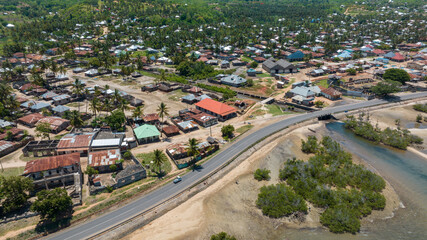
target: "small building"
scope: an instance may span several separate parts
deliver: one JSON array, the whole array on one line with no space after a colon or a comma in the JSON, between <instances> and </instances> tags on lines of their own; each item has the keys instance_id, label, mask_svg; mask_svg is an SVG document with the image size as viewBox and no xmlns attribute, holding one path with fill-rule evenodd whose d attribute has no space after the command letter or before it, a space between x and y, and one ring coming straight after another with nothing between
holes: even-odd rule
<instances>
[{"instance_id":1,"label":"small building","mask_svg":"<svg viewBox=\"0 0 427 240\"><path fill-rule=\"evenodd\" d=\"M179 128L177 126L173 125L166 125L168 126L163 126L162 128L162 132L168 137L174 136L179 134Z\"/></svg>"},{"instance_id":2,"label":"small building","mask_svg":"<svg viewBox=\"0 0 427 240\"><path fill-rule=\"evenodd\" d=\"M210 99L205 99L195 104L197 109L218 118L218 120L223 121L237 116L237 110L234 108L226 104Z\"/></svg>"},{"instance_id":3,"label":"small building","mask_svg":"<svg viewBox=\"0 0 427 240\"><path fill-rule=\"evenodd\" d=\"M49 103L41 102L37 102L37 103L31 106L30 105L30 110L33 112L40 112L44 109L46 109L50 110L51 106Z\"/></svg>"},{"instance_id":4,"label":"small building","mask_svg":"<svg viewBox=\"0 0 427 240\"><path fill-rule=\"evenodd\" d=\"M36 124L44 123L48 123L50 126L51 132L56 134L67 128L70 124L70 121L68 120L57 117L45 117L41 119L40 119L38 123Z\"/></svg>"},{"instance_id":5,"label":"small building","mask_svg":"<svg viewBox=\"0 0 427 240\"><path fill-rule=\"evenodd\" d=\"M17 122L23 125L30 127L30 128L35 127L35 126L40 119L44 118L44 116L42 114L38 113L34 113L27 115L18 119Z\"/></svg>"},{"instance_id":6,"label":"small building","mask_svg":"<svg viewBox=\"0 0 427 240\"><path fill-rule=\"evenodd\" d=\"M229 85L235 87L240 87L245 85L247 81L247 80L239 76L235 75L231 75L224 77L220 80L222 84Z\"/></svg>"},{"instance_id":7,"label":"small building","mask_svg":"<svg viewBox=\"0 0 427 240\"><path fill-rule=\"evenodd\" d=\"M296 87L287 92L286 95L287 97L300 96L304 97L305 98L311 98L315 96L316 94L308 88L304 87L298 87L300 86Z\"/></svg>"},{"instance_id":8,"label":"small building","mask_svg":"<svg viewBox=\"0 0 427 240\"><path fill-rule=\"evenodd\" d=\"M295 73L298 71L296 66L285 60L281 59L277 61L276 61L272 58L271 58L264 62L263 61L262 67L264 70L271 74L291 73Z\"/></svg>"},{"instance_id":9,"label":"small building","mask_svg":"<svg viewBox=\"0 0 427 240\"><path fill-rule=\"evenodd\" d=\"M4 128L17 126L16 125L16 124L12 122L7 121L0 119L0 128Z\"/></svg>"},{"instance_id":10,"label":"small building","mask_svg":"<svg viewBox=\"0 0 427 240\"><path fill-rule=\"evenodd\" d=\"M134 107L141 106L144 104L144 101L140 99L134 98L132 98L129 102L130 105Z\"/></svg>"},{"instance_id":11,"label":"small building","mask_svg":"<svg viewBox=\"0 0 427 240\"><path fill-rule=\"evenodd\" d=\"M304 53L301 51L299 50L287 56L287 60L292 61L302 61L304 58Z\"/></svg>"},{"instance_id":12,"label":"small building","mask_svg":"<svg viewBox=\"0 0 427 240\"><path fill-rule=\"evenodd\" d=\"M51 188L68 185L75 184L76 178L79 183L82 177L81 172L80 159L80 155L77 153L73 153L71 154L52 156L48 157L34 160L27 162L25 169L22 175L32 180L36 190L46 188L46 187Z\"/></svg>"},{"instance_id":13,"label":"small building","mask_svg":"<svg viewBox=\"0 0 427 240\"><path fill-rule=\"evenodd\" d=\"M216 124L218 123L218 119L215 117L211 115L204 113L200 113L191 116L194 121L195 121L201 126L206 128Z\"/></svg>"},{"instance_id":14,"label":"small building","mask_svg":"<svg viewBox=\"0 0 427 240\"><path fill-rule=\"evenodd\" d=\"M145 114L142 119L145 122L143 123L154 125L160 123L159 116L157 113L152 113L150 114Z\"/></svg>"},{"instance_id":15,"label":"small building","mask_svg":"<svg viewBox=\"0 0 427 240\"><path fill-rule=\"evenodd\" d=\"M91 69L85 72L85 76L90 77L94 77L99 75L99 73L97 69Z\"/></svg>"},{"instance_id":16,"label":"small building","mask_svg":"<svg viewBox=\"0 0 427 240\"><path fill-rule=\"evenodd\" d=\"M56 93L52 91L49 91L41 95L42 98L47 101L52 100L52 98L58 96L58 94L56 94Z\"/></svg>"},{"instance_id":17,"label":"small building","mask_svg":"<svg viewBox=\"0 0 427 240\"><path fill-rule=\"evenodd\" d=\"M70 108L66 106L61 105L57 105L59 106L56 106L52 108L52 113L53 111L54 115L62 117L65 113L66 112L70 111Z\"/></svg>"},{"instance_id":18,"label":"small building","mask_svg":"<svg viewBox=\"0 0 427 240\"><path fill-rule=\"evenodd\" d=\"M53 103L55 106L62 105L66 104L70 102L71 98L68 94L61 94L63 95L56 96L52 98L53 102Z\"/></svg>"},{"instance_id":19,"label":"small building","mask_svg":"<svg viewBox=\"0 0 427 240\"><path fill-rule=\"evenodd\" d=\"M78 68L74 68L73 71L72 69L73 73L75 73L75 74L84 72L84 69L80 67L76 67Z\"/></svg>"},{"instance_id":20,"label":"small building","mask_svg":"<svg viewBox=\"0 0 427 240\"><path fill-rule=\"evenodd\" d=\"M120 150L118 149L110 149L112 150L108 150L91 152L88 155L88 166L90 166L96 170L100 173L111 172L110 168L112 165L116 165L118 170L123 168L121 158Z\"/></svg>"},{"instance_id":21,"label":"small building","mask_svg":"<svg viewBox=\"0 0 427 240\"><path fill-rule=\"evenodd\" d=\"M229 68L230 66L230 62L226 60L224 60L220 63L220 67L223 68Z\"/></svg>"},{"instance_id":22,"label":"small building","mask_svg":"<svg viewBox=\"0 0 427 240\"><path fill-rule=\"evenodd\" d=\"M179 129L185 133L199 129L195 121L191 120L186 120L188 121L177 122L176 124Z\"/></svg>"},{"instance_id":23,"label":"small building","mask_svg":"<svg viewBox=\"0 0 427 240\"><path fill-rule=\"evenodd\" d=\"M122 149L123 143L124 143L125 133L116 133L108 131L103 131L101 130L96 133L91 142L90 146L90 150L93 151L105 150L118 149ZM124 150L127 147L123 147Z\"/></svg>"},{"instance_id":24,"label":"small building","mask_svg":"<svg viewBox=\"0 0 427 240\"><path fill-rule=\"evenodd\" d=\"M325 97L331 100L336 100L341 98L342 94L337 90L331 87L328 88L323 90L322 90L321 94Z\"/></svg>"},{"instance_id":25,"label":"small building","mask_svg":"<svg viewBox=\"0 0 427 240\"><path fill-rule=\"evenodd\" d=\"M60 154L67 154L77 152L81 154L82 156L87 154L90 148L90 145L95 134L94 132L89 132L91 133L71 133L66 135L61 138L57 146L57 153Z\"/></svg>"},{"instance_id":26,"label":"small building","mask_svg":"<svg viewBox=\"0 0 427 240\"><path fill-rule=\"evenodd\" d=\"M196 102L197 102L196 98L194 94L189 94L185 96L184 96L181 98L182 102L189 103L187 104L192 104Z\"/></svg>"},{"instance_id":27,"label":"small building","mask_svg":"<svg viewBox=\"0 0 427 240\"><path fill-rule=\"evenodd\" d=\"M300 95L295 95L297 96L292 97L292 102L299 104L300 104L304 105L309 106L313 105L314 97L311 97L307 98Z\"/></svg>"},{"instance_id":28,"label":"small building","mask_svg":"<svg viewBox=\"0 0 427 240\"><path fill-rule=\"evenodd\" d=\"M4 156L14 151L18 148L18 144L13 142L8 141L0 140L0 157Z\"/></svg>"},{"instance_id":29,"label":"small building","mask_svg":"<svg viewBox=\"0 0 427 240\"><path fill-rule=\"evenodd\" d=\"M139 144L143 144L153 142L159 141L160 139L160 133L156 127L152 125L146 124L143 125L138 127L134 129L134 133L137 140Z\"/></svg>"}]
</instances>

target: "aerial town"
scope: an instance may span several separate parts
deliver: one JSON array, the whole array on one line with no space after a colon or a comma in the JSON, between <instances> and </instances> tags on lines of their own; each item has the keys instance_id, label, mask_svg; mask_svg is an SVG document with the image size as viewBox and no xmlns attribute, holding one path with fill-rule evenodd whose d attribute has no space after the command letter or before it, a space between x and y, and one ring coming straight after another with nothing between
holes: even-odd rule
<instances>
[{"instance_id":1,"label":"aerial town","mask_svg":"<svg viewBox=\"0 0 427 240\"><path fill-rule=\"evenodd\" d=\"M394 182L375 165L356 168L365 156L351 157L354 150L342 140L326 137L337 115L347 130L360 138L403 151L413 149L425 158L427 118L426 92L427 88L427 5L412 1L308 1L287 0L262 3L255 1L148 1L129 0L125 1L44 1L22 0L15 3L0 2L0 182L0 238L17 239L36 239L52 233L52 239L118 239L124 237L139 239L153 236L159 230L131 214L145 214L160 226L179 229L167 217L197 196L228 179L231 186L257 187L255 197L238 201L251 201L252 214L260 217L280 219L309 228L329 229L328 234L345 232L355 234L365 230L365 220L379 212L388 212L389 196ZM282 158L279 165L257 164L255 158L270 159L275 150L261 150L270 143L294 129L299 133L289 132L290 150L300 152ZM249 239L245 233L205 220L214 227L198 232L195 239ZM371 203L356 207L348 214L356 222L336 224L337 214L346 203L326 203L334 193L335 199L347 197L369 199ZM277 184L277 192L283 191L286 199L295 198L291 212L283 213L268 204L278 200L267 199L267 185L259 185L266 180ZM93 232L86 231L107 212L113 216L121 212L128 214L116 222L110 222ZM251 172L251 186L238 172L246 162L260 169ZM339 168L341 176L362 176L363 180L341 183L334 176ZM189 232L159 235L154 239L187 239ZM309 168L322 163L323 170L331 175L327 180ZM412 239L420 239L427 228L420 225ZM394 111L399 101L415 105ZM257 231L268 232L267 223L260 223ZM312 188L329 193L306 194ZM185 224L185 211L176 213ZM133 236L125 234L131 227L135 232ZM387 235L378 235L376 239L387 239ZM131 209L137 202L146 204ZM281 232L271 239L281 239ZM425 191L419 199L427 199ZM371 182L370 188L362 182ZM427 216L425 207L420 211ZM400 143L391 139L404 139ZM81 226L73 230L70 226Z\"/></svg>"}]
</instances>

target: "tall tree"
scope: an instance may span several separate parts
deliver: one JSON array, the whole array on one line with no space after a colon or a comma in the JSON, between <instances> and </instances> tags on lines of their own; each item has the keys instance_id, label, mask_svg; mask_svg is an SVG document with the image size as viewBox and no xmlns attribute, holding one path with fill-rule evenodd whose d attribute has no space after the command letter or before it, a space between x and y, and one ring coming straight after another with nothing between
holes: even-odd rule
<instances>
[{"instance_id":1,"label":"tall tree","mask_svg":"<svg viewBox=\"0 0 427 240\"><path fill-rule=\"evenodd\" d=\"M159 117L162 119L161 128L162 129L161 133L162 135L163 129L164 117L169 115L168 110L168 109L167 105L163 102L162 101L160 105L159 105L157 110L158 112Z\"/></svg>"},{"instance_id":2,"label":"tall tree","mask_svg":"<svg viewBox=\"0 0 427 240\"><path fill-rule=\"evenodd\" d=\"M161 150L157 149L156 148L153 152L154 157L153 158L153 165L158 169L159 173L160 175L161 173L161 167L165 161L165 156Z\"/></svg>"}]
</instances>

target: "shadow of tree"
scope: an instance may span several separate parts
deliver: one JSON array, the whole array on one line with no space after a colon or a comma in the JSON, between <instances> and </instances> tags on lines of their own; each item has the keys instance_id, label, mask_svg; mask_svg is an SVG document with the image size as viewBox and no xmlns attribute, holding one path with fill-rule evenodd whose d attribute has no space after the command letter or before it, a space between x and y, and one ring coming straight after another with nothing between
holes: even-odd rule
<instances>
[{"instance_id":1,"label":"shadow of tree","mask_svg":"<svg viewBox=\"0 0 427 240\"><path fill-rule=\"evenodd\" d=\"M56 232L71 225L72 216L73 210L70 209L68 212L66 212L56 221L55 222L49 219L44 219L39 222L35 228L36 232L41 233L48 234Z\"/></svg>"}]
</instances>

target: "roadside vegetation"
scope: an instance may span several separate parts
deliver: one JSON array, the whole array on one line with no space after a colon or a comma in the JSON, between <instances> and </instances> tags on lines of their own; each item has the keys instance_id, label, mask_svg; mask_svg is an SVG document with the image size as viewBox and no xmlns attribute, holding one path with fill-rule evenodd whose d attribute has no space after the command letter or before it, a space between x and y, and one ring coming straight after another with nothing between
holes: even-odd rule
<instances>
[{"instance_id":1,"label":"roadside vegetation","mask_svg":"<svg viewBox=\"0 0 427 240\"><path fill-rule=\"evenodd\" d=\"M415 104L413 107L414 110L422 112L427 113L427 104Z\"/></svg>"},{"instance_id":2,"label":"roadside vegetation","mask_svg":"<svg viewBox=\"0 0 427 240\"><path fill-rule=\"evenodd\" d=\"M254 173L254 178L259 181L266 180L266 181L270 180L270 170L266 169L257 169Z\"/></svg>"}]
</instances>

